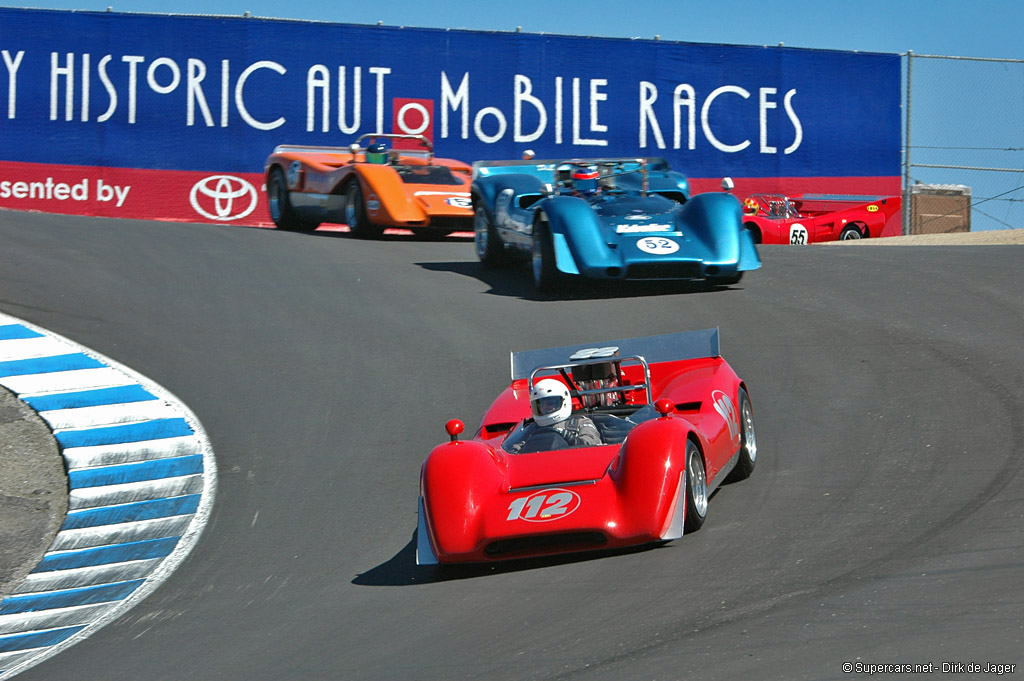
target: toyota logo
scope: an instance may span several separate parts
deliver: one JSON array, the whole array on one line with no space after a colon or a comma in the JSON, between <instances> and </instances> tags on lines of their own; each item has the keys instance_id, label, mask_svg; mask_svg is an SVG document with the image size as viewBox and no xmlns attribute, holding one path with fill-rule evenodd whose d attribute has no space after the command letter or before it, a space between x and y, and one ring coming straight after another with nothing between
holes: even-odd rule
<instances>
[{"instance_id":1,"label":"toyota logo","mask_svg":"<svg viewBox=\"0 0 1024 681\"><path fill-rule=\"evenodd\" d=\"M257 207L258 197L255 188L247 181L239 177L227 175L214 175L202 179L193 186L190 193L190 202L195 211L206 218L217 221L230 221L240 219L250 214Z\"/></svg>"}]
</instances>

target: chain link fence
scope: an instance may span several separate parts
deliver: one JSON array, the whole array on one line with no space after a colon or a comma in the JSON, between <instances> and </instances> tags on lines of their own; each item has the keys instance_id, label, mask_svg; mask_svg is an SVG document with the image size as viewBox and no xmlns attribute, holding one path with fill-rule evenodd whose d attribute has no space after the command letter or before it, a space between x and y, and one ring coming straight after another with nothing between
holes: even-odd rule
<instances>
[{"instance_id":1,"label":"chain link fence","mask_svg":"<svg viewBox=\"0 0 1024 681\"><path fill-rule=\"evenodd\" d=\"M950 216L942 214L951 208L924 210L911 206L922 190L929 193L936 184L934 194L959 195L969 219L970 231L1024 228L1024 60L992 59L923 55L908 52L904 56L905 109L904 168L904 232L949 231L940 224Z\"/></svg>"}]
</instances>

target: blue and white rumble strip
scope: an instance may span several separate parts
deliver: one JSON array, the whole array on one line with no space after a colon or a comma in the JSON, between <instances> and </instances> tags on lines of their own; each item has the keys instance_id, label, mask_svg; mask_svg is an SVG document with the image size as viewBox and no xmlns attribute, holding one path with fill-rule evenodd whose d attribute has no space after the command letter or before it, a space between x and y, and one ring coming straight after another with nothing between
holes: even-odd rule
<instances>
[{"instance_id":1,"label":"blue and white rumble strip","mask_svg":"<svg viewBox=\"0 0 1024 681\"><path fill-rule=\"evenodd\" d=\"M192 412L168 391L135 372L66 339L0 313L0 383L35 410L49 424L64 460L69 480L69 509L63 524L39 565L0 604L0 676L8 678L86 637L137 603L168 577L194 546L207 520L214 497L216 474L213 452L202 426Z\"/></svg>"}]
</instances>

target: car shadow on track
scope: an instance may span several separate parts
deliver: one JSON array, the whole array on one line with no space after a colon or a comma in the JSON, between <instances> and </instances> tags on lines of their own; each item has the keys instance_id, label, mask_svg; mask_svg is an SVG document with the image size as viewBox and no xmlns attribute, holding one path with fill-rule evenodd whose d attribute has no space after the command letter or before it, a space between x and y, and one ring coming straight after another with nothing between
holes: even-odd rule
<instances>
[{"instance_id":1,"label":"car shadow on track","mask_svg":"<svg viewBox=\"0 0 1024 681\"><path fill-rule=\"evenodd\" d=\"M476 279L490 286L486 294L530 300L578 300L645 297L738 290L744 287L740 284L733 286L714 286L702 281L625 281L582 279L567 282L563 290L551 293L539 293L534 287L529 269L524 267L488 268L475 261L452 261L448 262L418 262L417 266L432 272L448 272Z\"/></svg>"},{"instance_id":2,"label":"car shadow on track","mask_svg":"<svg viewBox=\"0 0 1024 681\"><path fill-rule=\"evenodd\" d=\"M417 565L415 549L417 537L415 530L411 539L396 555L386 562L356 576L351 583L360 586L408 586L485 577L507 573L538 569L661 549L665 544L651 544L620 549L608 549L550 556L505 560L493 563L432 566Z\"/></svg>"}]
</instances>

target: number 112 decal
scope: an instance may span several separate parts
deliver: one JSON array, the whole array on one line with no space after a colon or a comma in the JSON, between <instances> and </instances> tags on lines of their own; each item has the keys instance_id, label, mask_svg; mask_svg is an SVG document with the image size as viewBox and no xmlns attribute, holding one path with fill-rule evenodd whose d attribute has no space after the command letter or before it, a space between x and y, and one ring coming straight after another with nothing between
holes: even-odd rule
<instances>
[{"instance_id":1,"label":"number 112 decal","mask_svg":"<svg viewBox=\"0 0 1024 681\"><path fill-rule=\"evenodd\" d=\"M579 507L580 501L579 495L570 490L560 489L546 489L529 496L515 499L509 505L509 511L506 521L521 519L530 522L546 522L566 517Z\"/></svg>"}]
</instances>

